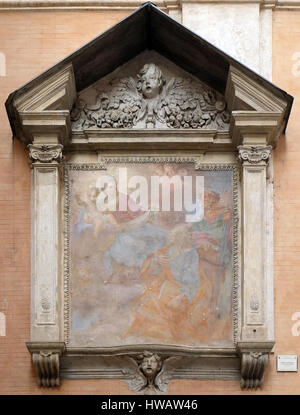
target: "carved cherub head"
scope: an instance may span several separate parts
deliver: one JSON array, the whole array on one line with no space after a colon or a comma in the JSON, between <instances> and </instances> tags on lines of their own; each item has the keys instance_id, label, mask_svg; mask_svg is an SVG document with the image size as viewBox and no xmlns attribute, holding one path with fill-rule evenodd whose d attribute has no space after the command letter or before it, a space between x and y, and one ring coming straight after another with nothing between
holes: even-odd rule
<instances>
[{"instance_id":1,"label":"carved cherub head","mask_svg":"<svg viewBox=\"0 0 300 415\"><path fill-rule=\"evenodd\" d=\"M148 351L145 351L143 354L138 357L139 362L140 360L139 367L140 369L146 377L148 384L152 384L156 376L160 370L162 366L162 361L160 357L158 355Z\"/></svg>"},{"instance_id":2,"label":"carved cherub head","mask_svg":"<svg viewBox=\"0 0 300 415\"><path fill-rule=\"evenodd\" d=\"M163 85L165 81L163 78L161 70L153 63L149 63L144 65L137 76L138 76L137 90L142 93L144 97L149 99L157 97L161 91Z\"/></svg>"}]
</instances>

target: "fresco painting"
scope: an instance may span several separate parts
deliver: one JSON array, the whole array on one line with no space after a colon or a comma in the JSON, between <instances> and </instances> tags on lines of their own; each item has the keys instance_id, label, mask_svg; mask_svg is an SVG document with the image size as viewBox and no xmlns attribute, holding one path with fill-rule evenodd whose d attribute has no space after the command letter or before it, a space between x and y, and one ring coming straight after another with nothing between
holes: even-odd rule
<instances>
[{"instance_id":1,"label":"fresco painting","mask_svg":"<svg viewBox=\"0 0 300 415\"><path fill-rule=\"evenodd\" d=\"M126 164L128 176L140 175L150 181L151 176L204 176L203 217L199 221L186 222L186 211L151 211L149 206L140 206L137 201L130 200L130 193L121 195L117 192L117 200L124 196L131 205L137 204L134 210L100 211L97 204L98 190L96 184L100 175L111 175L118 185L118 172L122 164L109 162L107 170L69 170L70 199L70 346L108 347L139 344L164 344L199 347L204 346L230 346L233 340L232 325L232 170L196 171L193 163L158 163Z\"/></svg>"}]
</instances>

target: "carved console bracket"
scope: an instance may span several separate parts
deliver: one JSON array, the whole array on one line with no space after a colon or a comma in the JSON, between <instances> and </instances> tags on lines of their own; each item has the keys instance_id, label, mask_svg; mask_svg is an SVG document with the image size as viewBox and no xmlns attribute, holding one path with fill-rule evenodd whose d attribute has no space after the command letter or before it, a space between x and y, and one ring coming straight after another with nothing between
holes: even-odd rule
<instances>
[{"instance_id":1,"label":"carved console bracket","mask_svg":"<svg viewBox=\"0 0 300 415\"><path fill-rule=\"evenodd\" d=\"M262 386L263 382L263 376L269 360L269 354L274 346L274 342L255 343L256 342L238 342L238 350L241 356L241 379L240 381L241 389L250 389L254 390Z\"/></svg>"},{"instance_id":2,"label":"carved console bracket","mask_svg":"<svg viewBox=\"0 0 300 415\"><path fill-rule=\"evenodd\" d=\"M47 343L27 342L26 344L28 349L32 356L32 360L38 377L38 385L44 387L52 387L59 386L60 382L59 365L60 357L63 353L65 349L65 342L51 342Z\"/></svg>"}]
</instances>

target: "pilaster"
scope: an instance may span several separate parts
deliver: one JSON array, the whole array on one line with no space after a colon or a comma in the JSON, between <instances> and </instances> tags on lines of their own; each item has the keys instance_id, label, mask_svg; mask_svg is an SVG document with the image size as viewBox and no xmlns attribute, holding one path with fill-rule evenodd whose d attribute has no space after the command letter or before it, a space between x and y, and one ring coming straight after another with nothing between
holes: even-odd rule
<instances>
[{"instance_id":1,"label":"pilaster","mask_svg":"<svg viewBox=\"0 0 300 415\"><path fill-rule=\"evenodd\" d=\"M60 192L60 177L59 168L62 157L62 145L58 143L41 143L43 137L41 135L40 140L36 139L33 144L28 144L29 154L32 164L32 216L34 219L32 222L32 258L31 262L32 274L32 294L31 341L47 342L52 341L59 341L61 337L60 330L60 316L61 310L58 295L60 291L59 270L59 242Z\"/></svg>"},{"instance_id":2,"label":"pilaster","mask_svg":"<svg viewBox=\"0 0 300 415\"><path fill-rule=\"evenodd\" d=\"M264 287L265 277L266 232L266 167L271 151L271 146L257 145L255 146L245 145L238 146L239 158L242 163L242 251L243 273L242 296L243 300L242 319L242 338L249 340L256 340L260 339L265 340L266 333L264 304L266 295Z\"/></svg>"},{"instance_id":3,"label":"pilaster","mask_svg":"<svg viewBox=\"0 0 300 415\"><path fill-rule=\"evenodd\" d=\"M237 147L238 157L241 163L241 260L242 264L241 285L241 326L240 339L236 346L241 358L241 389L255 389L261 386L263 382L263 376L274 342L271 337L273 321L269 319L270 296L273 296L273 285L268 276L268 250L267 246L268 238L268 209L267 167L272 154L272 147L269 143L274 142L274 136L279 118L276 114L264 114L257 112L246 112L240 113L236 112L233 116L232 131L235 142L240 143Z\"/></svg>"}]
</instances>

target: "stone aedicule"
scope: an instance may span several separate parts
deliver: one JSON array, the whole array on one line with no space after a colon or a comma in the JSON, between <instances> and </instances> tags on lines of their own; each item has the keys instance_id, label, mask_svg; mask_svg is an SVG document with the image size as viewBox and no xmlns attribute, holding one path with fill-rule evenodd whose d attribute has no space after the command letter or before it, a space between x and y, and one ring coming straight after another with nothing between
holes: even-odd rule
<instances>
[{"instance_id":1,"label":"stone aedicule","mask_svg":"<svg viewBox=\"0 0 300 415\"><path fill-rule=\"evenodd\" d=\"M291 97L223 54L161 13L154 5L146 4L134 16L142 28L152 14L171 28L174 42L170 46L160 25L154 36L149 29L146 43L156 45L156 37L161 37L162 45L168 44L170 62L154 51L145 51L131 60L126 60L122 51L122 61L118 61L109 53L108 67L115 72L109 74L99 71L89 78L88 71L95 66L92 60L95 41L69 57L65 65L61 63L10 96L7 106L14 132L28 147L32 168L32 272L31 341L28 345L41 386L58 386L61 364L65 378L116 378L128 380L133 390L143 393L160 393L166 390L169 379L237 379L241 361L241 387L252 389L261 385L264 371L273 343L272 280L267 279L268 269L266 236L268 216L267 207L273 200L268 199L266 169L280 135L285 128L291 105ZM240 236L233 240L231 307L234 337L230 347L183 347L172 343L116 345L108 348L67 346L69 333L69 303L64 301L69 291L69 250L68 231L70 223L66 198L64 216L62 195L68 196L69 183L61 181L60 166L72 158L79 170L81 159L91 171L97 160L110 158L112 149L115 157L124 156L131 160L138 156L137 151L142 151L141 157L164 157L164 164L168 165L168 160L184 153L198 159L196 169L212 169L226 165L236 172L240 162L241 180L232 193L235 203L233 227ZM187 59L188 54L177 54L185 38L190 39L196 55L194 60L178 63L178 56ZM190 67L193 62L198 78L180 69ZM166 267L166 255L159 255L160 268ZM99 52L104 38L99 36ZM114 33L120 35L118 24ZM200 239L207 236L197 232ZM121 25L128 25L126 18ZM239 161L233 158L237 152Z\"/></svg>"}]
</instances>

